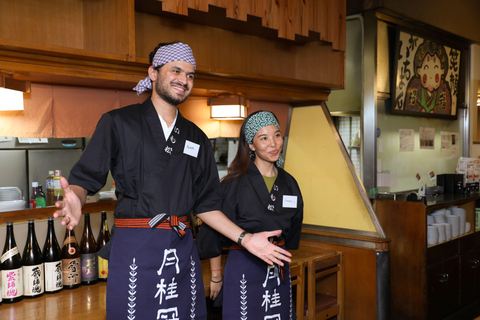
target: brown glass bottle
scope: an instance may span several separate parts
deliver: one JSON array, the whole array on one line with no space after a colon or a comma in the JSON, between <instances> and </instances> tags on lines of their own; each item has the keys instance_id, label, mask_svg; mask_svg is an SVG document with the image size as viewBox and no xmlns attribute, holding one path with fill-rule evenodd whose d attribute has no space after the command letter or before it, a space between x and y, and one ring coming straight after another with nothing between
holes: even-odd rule
<instances>
[{"instance_id":1,"label":"brown glass bottle","mask_svg":"<svg viewBox=\"0 0 480 320\"><path fill-rule=\"evenodd\" d=\"M44 264L45 282L45 293L53 293L60 292L63 287L62 256L60 247L55 234L54 223L53 217L48 217L47 228L47 234L42 254L42 260Z\"/></svg>"},{"instance_id":2,"label":"brown glass bottle","mask_svg":"<svg viewBox=\"0 0 480 320\"><path fill-rule=\"evenodd\" d=\"M2 287L2 303L10 303L17 302L23 299L23 278L22 261L21 256L15 241L13 226L13 222L6 222L6 238L4 248L0 260L0 264Z\"/></svg>"},{"instance_id":3,"label":"brown glass bottle","mask_svg":"<svg viewBox=\"0 0 480 320\"><path fill-rule=\"evenodd\" d=\"M66 229L64 241L62 247L62 254L61 252L62 260L63 284L63 289L73 289L78 288L81 284L80 252L78 243L77 242L74 231L67 228Z\"/></svg>"},{"instance_id":4,"label":"brown glass bottle","mask_svg":"<svg viewBox=\"0 0 480 320\"><path fill-rule=\"evenodd\" d=\"M44 292L44 271L43 267L42 254L36 238L34 220L31 218L28 222L28 228L27 239L23 254L23 270L24 298L33 298L40 297Z\"/></svg>"},{"instance_id":5,"label":"brown glass bottle","mask_svg":"<svg viewBox=\"0 0 480 320\"><path fill-rule=\"evenodd\" d=\"M101 222L99 234L97 238L97 252L107 244L110 239L110 234L108 228L107 214L106 211L101 211ZM98 256L98 261L99 281L107 281L108 275L108 260L102 258L102 257Z\"/></svg>"},{"instance_id":6,"label":"brown glass bottle","mask_svg":"<svg viewBox=\"0 0 480 320\"><path fill-rule=\"evenodd\" d=\"M93 284L98 282L98 253L96 247L96 243L91 229L90 220L90 214L85 212L84 217L84 229L80 245L81 269L81 278L82 284L88 285Z\"/></svg>"}]
</instances>

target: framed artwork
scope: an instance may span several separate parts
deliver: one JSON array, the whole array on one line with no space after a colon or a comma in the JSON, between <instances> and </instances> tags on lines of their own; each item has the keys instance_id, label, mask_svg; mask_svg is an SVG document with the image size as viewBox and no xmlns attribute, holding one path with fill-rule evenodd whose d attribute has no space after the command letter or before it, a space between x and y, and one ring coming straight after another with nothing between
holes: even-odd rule
<instances>
[{"instance_id":1,"label":"framed artwork","mask_svg":"<svg viewBox=\"0 0 480 320\"><path fill-rule=\"evenodd\" d=\"M445 45L438 41L430 39L399 29L397 35L394 78L392 91L393 95L392 114L451 119L457 119L457 111L460 73L461 49Z\"/></svg>"}]
</instances>

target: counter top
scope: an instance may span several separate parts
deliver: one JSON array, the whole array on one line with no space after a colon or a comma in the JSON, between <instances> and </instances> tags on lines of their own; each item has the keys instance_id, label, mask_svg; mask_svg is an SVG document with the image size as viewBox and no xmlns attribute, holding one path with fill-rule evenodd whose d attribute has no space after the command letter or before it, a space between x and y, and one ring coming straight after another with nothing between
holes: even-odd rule
<instances>
[{"instance_id":1,"label":"counter top","mask_svg":"<svg viewBox=\"0 0 480 320\"><path fill-rule=\"evenodd\" d=\"M430 209L433 209L437 207L442 207L446 205L452 205L459 204L480 199L480 194L462 194L442 193L444 194L432 195L427 195L420 200L416 201L408 201L411 202L420 202ZM406 198L409 194L417 191L412 191L410 192L405 192L393 193L384 195L380 195L379 199L374 199L375 201L380 200L392 200L395 195L396 199L392 201L398 201L403 202L407 201Z\"/></svg>"}]
</instances>

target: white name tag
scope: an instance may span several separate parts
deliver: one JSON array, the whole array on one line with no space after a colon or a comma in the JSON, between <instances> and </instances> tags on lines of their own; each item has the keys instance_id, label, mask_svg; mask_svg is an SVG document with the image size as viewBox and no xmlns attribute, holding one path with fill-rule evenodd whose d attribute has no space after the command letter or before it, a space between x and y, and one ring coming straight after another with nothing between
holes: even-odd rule
<instances>
[{"instance_id":1,"label":"white name tag","mask_svg":"<svg viewBox=\"0 0 480 320\"><path fill-rule=\"evenodd\" d=\"M184 150L183 153L191 156L197 158L200 146L200 145L193 142L187 140L185 144Z\"/></svg>"},{"instance_id":2,"label":"white name tag","mask_svg":"<svg viewBox=\"0 0 480 320\"><path fill-rule=\"evenodd\" d=\"M284 195L283 198L283 207L286 208L297 208L297 196Z\"/></svg>"}]
</instances>

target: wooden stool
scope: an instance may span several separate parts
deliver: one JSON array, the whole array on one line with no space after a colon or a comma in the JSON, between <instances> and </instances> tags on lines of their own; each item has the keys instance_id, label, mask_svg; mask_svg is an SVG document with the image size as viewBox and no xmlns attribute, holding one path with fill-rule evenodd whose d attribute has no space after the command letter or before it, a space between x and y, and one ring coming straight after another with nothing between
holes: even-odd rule
<instances>
[{"instance_id":1,"label":"wooden stool","mask_svg":"<svg viewBox=\"0 0 480 320\"><path fill-rule=\"evenodd\" d=\"M312 320L327 319L337 316L337 319L343 319L343 299L344 295L343 288L343 252L334 252L333 256L323 254L309 258L307 264L307 296L305 300L307 301L307 306L304 319Z\"/></svg>"},{"instance_id":2,"label":"wooden stool","mask_svg":"<svg viewBox=\"0 0 480 320\"><path fill-rule=\"evenodd\" d=\"M291 278L292 294L295 290L296 293L294 298L297 317L298 319L302 319L303 317L305 298L304 299L305 287L305 265L301 262L299 263L295 263L290 265L290 274Z\"/></svg>"}]
</instances>

